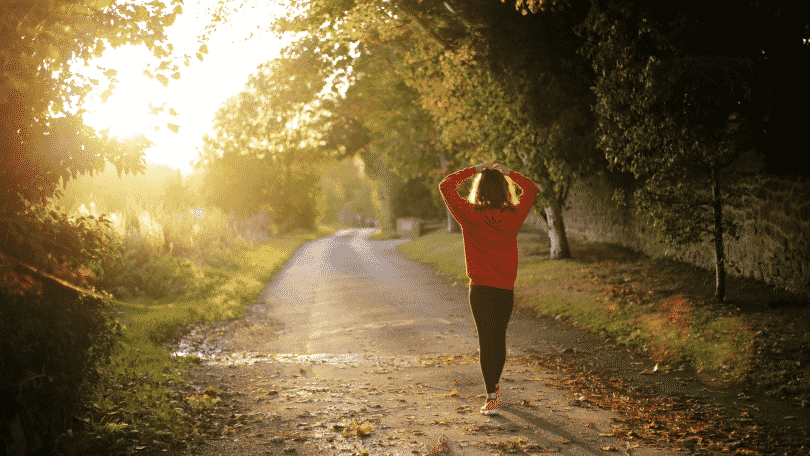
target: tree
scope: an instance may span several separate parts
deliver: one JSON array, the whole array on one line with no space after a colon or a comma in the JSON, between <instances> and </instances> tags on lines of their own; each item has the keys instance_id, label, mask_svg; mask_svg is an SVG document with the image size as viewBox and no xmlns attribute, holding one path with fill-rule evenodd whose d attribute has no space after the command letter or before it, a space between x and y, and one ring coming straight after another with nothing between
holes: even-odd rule
<instances>
[{"instance_id":1,"label":"tree","mask_svg":"<svg viewBox=\"0 0 810 456\"><path fill-rule=\"evenodd\" d=\"M585 58L576 53L583 40L572 30L587 14L587 3L583 1L562 2L567 7L555 6L546 11L522 15L513 7L491 2L420 1L376 2L370 1L353 3L350 7L314 1L296 30L328 30L337 42L377 42L396 47L404 57L398 68L404 81L418 92L420 105L434 119L436 132L444 151L457 160L470 163L495 159L524 170L540 185L542 192L538 201L549 219L552 259L569 256L562 215L562 208L572 181L604 164L597 153L592 136L593 121L589 106L594 96L588 91L594 76Z\"/></svg>"},{"instance_id":2,"label":"tree","mask_svg":"<svg viewBox=\"0 0 810 456\"><path fill-rule=\"evenodd\" d=\"M525 171L540 187L537 203L549 226L550 258L568 258L570 254L562 213L573 182L603 169L606 164L597 150L593 134L594 120L590 108L594 99L590 89L595 77L586 59L577 53L584 40L576 34L575 29L587 15L588 5L586 1L518 1L515 6L486 2L466 3L455 10L468 21L479 25L488 50L484 57L503 89L499 89L500 95L488 98L502 101L506 105L502 111L516 115L502 115L502 133L493 136L506 138L510 143L498 149L508 164Z\"/></svg>"},{"instance_id":3,"label":"tree","mask_svg":"<svg viewBox=\"0 0 810 456\"><path fill-rule=\"evenodd\" d=\"M679 245L699 243L708 236L714 243L716 277L715 296L719 301L725 299L725 235L735 236L737 225L725 209L742 206L748 177L760 172L762 161L756 146L763 141L762 118L768 107L758 93L763 88L755 70L761 63L763 37L750 32L750 27L764 12L754 4L704 7L697 3L664 8L658 3L619 1L596 2L584 29L589 39L584 51L591 59L599 77L595 86L599 144L614 167L633 173L639 183L634 198L639 212L649 217L662 240ZM725 16L733 10L733 20Z\"/></svg>"},{"instance_id":4,"label":"tree","mask_svg":"<svg viewBox=\"0 0 810 456\"><path fill-rule=\"evenodd\" d=\"M142 138L122 142L104 132L98 132L82 123L82 102L99 81L71 73L70 65L100 56L108 46L116 47L126 44L147 46L162 64L146 71L166 84L170 77L180 77L164 32L182 10L177 0L168 5L158 2L142 5L122 3L116 4L111 0L52 0L32 1L10 0L3 3L0 19L0 62L0 145L3 151L0 162L0 224L4 233L14 234L0 239L0 252L4 257L39 266L51 271L62 269L65 263L81 264L88 254L92 257L101 239L63 214L54 213L44 218L39 215L52 213L43 209L50 198L59 194L58 186L83 173L91 173L102 169L105 161L113 162L119 172L135 172L143 168L143 150L150 144ZM109 94L115 82L115 70L106 70ZM45 234L47 226L53 225L59 236ZM94 221L85 220L89 227Z\"/></svg>"},{"instance_id":5,"label":"tree","mask_svg":"<svg viewBox=\"0 0 810 456\"><path fill-rule=\"evenodd\" d=\"M452 17L443 21L462 23L464 32L444 41L441 69L434 81L417 74L413 80L422 85L424 97L434 108L431 113L452 127L447 130L477 146L477 155L498 160L524 172L538 184L541 191L536 203L548 220L551 258L566 258L570 256L562 215L562 211L574 179L587 175L604 166L604 161L597 153L593 136L593 117L589 109L593 97L589 90L593 77L586 60L576 53L583 40L575 34L574 27L583 20L587 11L585 2L557 2L547 10L537 9L531 14L518 12L515 8L491 2L433 2L428 10L432 16ZM455 49L447 44L455 42Z\"/></svg>"},{"instance_id":6,"label":"tree","mask_svg":"<svg viewBox=\"0 0 810 456\"><path fill-rule=\"evenodd\" d=\"M402 186L396 192L394 205L397 217L416 217L422 219L434 219L439 213L438 209L434 203L430 189L417 179L410 179Z\"/></svg>"},{"instance_id":7,"label":"tree","mask_svg":"<svg viewBox=\"0 0 810 456\"><path fill-rule=\"evenodd\" d=\"M325 61L331 58L317 37L307 37L279 58L262 65L249 77L244 90L224 103L215 116L213 135L206 135L196 166L207 168L206 186L210 202L226 211L235 211L243 214L257 212L261 207L270 206L284 229L301 228L313 228L316 216L314 194L319 166L331 155L323 154L323 111L318 104L318 94L326 87Z\"/></svg>"},{"instance_id":8,"label":"tree","mask_svg":"<svg viewBox=\"0 0 810 456\"><path fill-rule=\"evenodd\" d=\"M343 13L342 6L330 2L312 2L306 14L289 23L281 23L280 29L311 35L316 28L323 39L332 42L334 48L344 50L333 72L346 88L346 94L323 105L333 114L329 124L338 127L338 135L329 135L344 141L354 138L341 137L347 126L355 129L362 141L355 141L356 147L331 141L326 147L337 147L342 151L354 150L363 157L368 175L376 182L377 201L381 204L378 216L383 229L393 229L393 189L400 180L418 177L428 180L437 177L428 173L447 153L441 143L436 140L435 123L420 106L418 93L401 79L404 54L409 46L394 38L401 35L397 19L390 22L383 4L380 11L373 2L357 5L349 15Z\"/></svg>"},{"instance_id":9,"label":"tree","mask_svg":"<svg viewBox=\"0 0 810 456\"><path fill-rule=\"evenodd\" d=\"M112 162L119 172L136 172L143 167L143 151L149 145L142 137L123 142L82 124L82 101L99 82L71 72L71 65L87 63L108 48L127 44L147 46L161 63L145 71L165 84L172 77L180 77L164 32L181 11L180 1L116 3L112 0L4 0L0 5L0 213L0 271L3 306L0 331L3 347L24 347L19 350L2 350L0 362L4 367L0 387L0 397L4 398L0 423L0 434L13 436L9 446L21 454L51 454L55 439L64 432L93 384L93 377L108 360L122 329L111 308L94 294L88 295L86 277L79 268L101 257L109 241L102 228L110 222L104 217L70 217L50 203L60 194L58 187L81 174L101 171L105 162ZM115 71L107 70L104 74L109 84L103 96L108 96L115 82Z\"/></svg>"},{"instance_id":10,"label":"tree","mask_svg":"<svg viewBox=\"0 0 810 456\"><path fill-rule=\"evenodd\" d=\"M356 149L366 164L367 174L377 182L381 206L380 222L383 229L393 229L393 218L397 211L394 189L400 181L417 179L433 184L437 177L429 173L438 166L443 148L435 140L436 134L433 120L420 106L418 93L404 82L398 69L402 64L402 52L393 46L376 43L359 43L352 63L351 82L344 95L337 100L332 111L335 119L350 118L365 132L366 141L363 147Z\"/></svg>"},{"instance_id":11,"label":"tree","mask_svg":"<svg viewBox=\"0 0 810 456\"><path fill-rule=\"evenodd\" d=\"M585 59L576 52L582 39L573 32L573 27L585 17L588 4L584 0L555 3L547 12L521 15L515 8L490 1L469 2L420 0L338 2L314 0L296 10L292 17L278 22L274 31L320 36L322 40L332 43L327 49L342 49L339 72L349 73L356 60L352 53L375 47L391 48L395 64L390 66L404 82L418 93L418 103L432 117L433 147L443 169L452 162L471 163L497 158L516 168L528 167L533 178L540 182L543 190L539 199L551 221L552 258L569 256L561 210L572 180L591 171L599 159L590 136L592 117L587 107L592 95L589 90L593 76ZM370 143L366 151L383 150ZM403 165L394 156L392 163Z\"/></svg>"}]
</instances>

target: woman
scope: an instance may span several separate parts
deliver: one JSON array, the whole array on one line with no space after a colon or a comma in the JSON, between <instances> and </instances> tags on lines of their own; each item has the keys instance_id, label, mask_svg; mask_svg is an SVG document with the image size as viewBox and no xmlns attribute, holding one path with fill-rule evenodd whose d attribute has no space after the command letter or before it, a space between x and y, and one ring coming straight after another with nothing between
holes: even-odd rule
<instances>
[{"instance_id":1,"label":"woman","mask_svg":"<svg viewBox=\"0 0 810 456\"><path fill-rule=\"evenodd\" d=\"M469 299L479 338L480 362L488 399L480 412L485 415L499 415L499 381L506 358L506 329L512 312L514 283L516 278L518 258L517 239L518 232L535 201L538 191L536 185L529 179L499 164L483 163L448 175L439 185L440 191L447 206L462 229L467 274L470 279ZM468 200L461 198L457 191L459 185L476 174ZM518 202L512 182L516 183L523 191Z\"/></svg>"}]
</instances>

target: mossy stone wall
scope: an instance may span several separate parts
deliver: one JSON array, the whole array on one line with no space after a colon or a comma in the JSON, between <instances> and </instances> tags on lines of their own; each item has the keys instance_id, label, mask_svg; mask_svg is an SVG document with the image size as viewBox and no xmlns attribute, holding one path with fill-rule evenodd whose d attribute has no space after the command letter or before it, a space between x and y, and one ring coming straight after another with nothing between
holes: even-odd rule
<instances>
[{"instance_id":1,"label":"mossy stone wall","mask_svg":"<svg viewBox=\"0 0 810 456\"><path fill-rule=\"evenodd\" d=\"M792 292L810 296L810 180L794 179L767 175L759 178L751 193L746 196L746 208L726 211L741 222L740 240L725 239L729 274L755 278ZM618 209L612 198L613 192L605 182L597 178L577 182L571 192L564 218L569 239L576 239L617 243L654 256L668 256L709 269L714 269L714 249L710 239L699 245L685 247L667 247L656 242L654 233L640 221L632 209Z\"/></svg>"}]
</instances>

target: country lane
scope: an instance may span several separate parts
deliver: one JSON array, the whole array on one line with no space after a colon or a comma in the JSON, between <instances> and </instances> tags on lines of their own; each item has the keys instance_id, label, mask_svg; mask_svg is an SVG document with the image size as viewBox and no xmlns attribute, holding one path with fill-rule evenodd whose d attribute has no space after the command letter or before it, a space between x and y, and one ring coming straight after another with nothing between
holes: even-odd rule
<instances>
[{"instance_id":1,"label":"country lane","mask_svg":"<svg viewBox=\"0 0 810 456\"><path fill-rule=\"evenodd\" d=\"M467 298L467 283L454 284L431 267L406 259L395 247L404 240L372 241L367 238L375 229L346 229L304 245L272 280L259 298L240 319L192 331L174 346L175 353L196 354L202 359L189 380L200 391L209 388L222 392L215 433L187 453L206 456L267 454L344 455L455 455L528 454L595 455L622 454L645 455L682 454L673 449L651 448L620 440L612 432L617 414L595 408L574 406L564 392L550 385L553 373L531 361L530 350L561 351L565 346L599 344L602 340L559 330L516 315L509 324L507 361L501 383L502 416L488 418L477 413L483 401L483 386L477 355L478 342Z\"/></svg>"}]
</instances>

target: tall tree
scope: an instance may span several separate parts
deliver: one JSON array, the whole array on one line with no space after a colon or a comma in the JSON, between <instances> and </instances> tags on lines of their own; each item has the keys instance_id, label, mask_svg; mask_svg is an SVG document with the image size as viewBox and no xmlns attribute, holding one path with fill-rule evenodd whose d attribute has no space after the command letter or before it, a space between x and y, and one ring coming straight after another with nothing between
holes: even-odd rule
<instances>
[{"instance_id":1,"label":"tall tree","mask_svg":"<svg viewBox=\"0 0 810 456\"><path fill-rule=\"evenodd\" d=\"M105 160L113 163L119 173L142 169L146 141L142 138L122 142L82 124L82 101L99 82L71 72L71 65L86 63L102 54L106 48L129 44L146 46L160 63L146 70L165 84L171 76L179 76L164 31L181 11L180 1L160 2L97 0L3 0L0 4L0 290L2 305L2 346L22 348L2 351L0 392L3 402L0 426L5 446L19 454L49 454L56 451L55 440L65 431L89 392L94 376L109 358L121 328L110 308L98 299L86 299L86 291L78 287L87 285L80 268L103 255L110 245L102 229L106 218L70 217L49 203L59 194L58 187L81 174L102 170ZM104 72L109 83L115 83L115 71Z\"/></svg>"},{"instance_id":2,"label":"tall tree","mask_svg":"<svg viewBox=\"0 0 810 456\"><path fill-rule=\"evenodd\" d=\"M316 217L314 195L318 166L326 159L321 146L324 141L320 127L322 110L318 105L318 95L326 85L328 77L324 61L331 58L317 37L307 37L279 58L262 65L249 77L244 90L224 103L215 116L213 135L206 135L197 165L207 168L206 186L212 203L227 211L254 213L262 207L271 206L280 225L286 228L312 228ZM234 191L234 185L238 185L238 191Z\"/></svg>"},{"instance_id":3,"label":"tall tree","mask_svg":"<svg viewBox=\"0 0 810 456\"><path fill-rule=\"evenodd\" d=\"M550 258L565 258L570 256L562 213L573 181L598 169L604 164L596 150L592 134L593 118L588 108L593 98L589 90L593 75L585 59L576 53L583 40L575 34L574 28L585 16L584 2L558 2L546 10L524 11L494 2L433 2L429 12L434 17L451 17L443 22L463 24L464 35L456 35L444 43L459 43L459 36L466 38L454 53L444 50L443 84L425 84L427 99L455 99L459 109L447 109L447 103L434 103L436 116L457 127L458 138L464 135L477 145L478 152L523 170L538 184L541 191L536 204L549 222ZM437 86L451 87L443 94L437 94Z\"/></svg>"},{"instance_id":4,"label":"tall tree","mask_svg":"<svg viewBox=\"0 0 810 456\"><path fill-rule=\"evenodd\" d=\"M401 78L402 52L395 47L376 43L359 43L353 60L350 84L345 93L336 103L334 111L336 117L347 116L359 124L366 133L366 144L358 150L367 166L368 173L383 186L386 197L381 202L387 207L383 212L391 216L395 213L393 193L395 182L413 179L435 184L436 177L430 173L439 166L444 147L436 139L435 122L420 105L418 93ZM381 225L386 228L393 228L393 220L381 220Z\"/></svg>"},{"instance_id":5,"label":"tall tree","mask_svg":"<svg viewBox=\"0 0 810 456\"><path fill-rule=\"evenodd\" d=\"M591 137L591 115L588 106L592 73L584 58L576 53L581 40L572 29L587 14L587 3L570 2L579 8L554 9L547 12L523 16L512 7L484 1L472 2L403 0L395 2L367 1L346 5L329 2L310 2L303 16L297 20L294 30L326 32L337 43L378 42L397 47L403 55L402 78L419 93L421 106L435 119L437 132L445 151L464 162L495 159L504 160L514 168L524 168L543 187L540 201L549 217L552 258L569 256L562 215L562 207L572 179L585 173L598 158Z\"/></svg>"},{"instance_id":6,"label":"tall tree","mask_svg":"<svg viewBox=\"0 0 810 456\"><path fill-rule=\"evenodd\" d=\"M763 49L769 37L752 31L752 25L767 15L764 7L757 3L741 4L735 2L709 7L699 2L664 6L655 2L615 0L596 3L583 30L589 40L585 50L599 75L595 88L598 99L595 109L599 122L600 146L613 166L633 173L639 183L634 198L639 212L650 217L656 230L664 241L680 245L697 243L709 237L714 245L716 277L715 296L719 300L726 298L725 237L736 235L736 220L728 216L727 207L740 207L747 192L747 178L761 171L763 160L756 147L764 143L763 116L771 107L761 94L765 91L757 70L763 67ZM801 42L801 31L797 30L794 39Z\"/></svg>"},{"instance_id":7,"label":"tall tree","mask_svg":"<svg viewBox=\"0 0 810 456\"><path fill-rule=\"evenodd\" d=\"M604 159L597 150L593 134L594 122L590 108L594 99L590 87L595 79L586 59L577 52L584 41L574 31L587 15L588 3L580 0L515 2L514 6L495 2L476 2L472 8L465 4L456 10L469 21L481 25L482 40L488 44L486 59L505 87L503 99L514 99L508 112L518 112L521 118L512 117L514 125L504 131L504 137L510 128L524 138L523 151L513 147L504 148L507 161L514 166L521 164L541 188L537 203L548 223L551 243L550 258L565 258L570 256L562 213L573 182L604 168Z\"/></svg>"}]
</instances>

